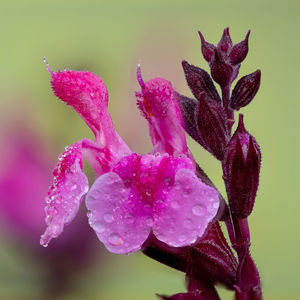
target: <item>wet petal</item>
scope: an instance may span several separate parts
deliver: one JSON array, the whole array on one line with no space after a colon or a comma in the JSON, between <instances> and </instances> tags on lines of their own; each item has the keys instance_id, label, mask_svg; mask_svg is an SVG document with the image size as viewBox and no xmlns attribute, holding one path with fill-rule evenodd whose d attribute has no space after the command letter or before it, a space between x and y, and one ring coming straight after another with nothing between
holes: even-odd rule
<instances>
[{"instance_id":1,"label":"wet petal","mask_svg":"<svg viewBox=\"0 0 300 300\"><path fill-rule=\"evenodd\" d=\"M104 243L105 247L110 251L114 253L129 253L139 250L141 246L148 237L152 223L152 211L150 206L143 203L138 194L133 191L129 188L126 188L121 178L116 173L110 172L99 177L94 183L86 197L86 205L89 211L89 222L91 226L95 231L100 241Z\"/></svg>"},{"instance_id":2,"label":"wet petal","mask_svg":"<svg viewBox=\"0 0 300 300\"><path fill-rule=\"evenodd\" d=\"M45 209L46 215L46 220L47 228L45 232L41 237L40 243L44 246L47 246L51 239L57 237L62 233L64 226L69 224L75 217L77 213L83 197L88 192L88 179L82 171L82 152L81 141L66 148L65 152L59 156L59 161L53 172L54 178L53 183L48 192L48 195L46 199L47 205Z\"/></svg>"},{"instance_id":3,"label":"wet petal","mask_svg":"<svg viewBox=\"0 0 300 300\"><path fill-rule=\"evenodd\" d=\"M128 148L114 129L112 121L107 109L108 105L108 91L102 79L93 73L84 71L72 71L68 70L55 72L50 71L52 79L51 82L54 94L68 105L72 106L80 115L93 132L96 138L96 143L101 146L108 146L112 147L116 150L125 145Z\"/></svg>"},{"instance_id":4,"label":"wet petal","mask_svg":"<svg viewBox=\"0 0 300 300\"><path fill-rule=\"evenodd\" d=\"M141 92L136 93L138 106L149 123L150 134L154 148L153 152L167 153L171 154L178 153L188 153L185 135L182 125L182 119L177 96L170 82L162 78L154 78L144 83L141 78L140 71L138 68L138 79L141 86Z\"/></svg>"},{"instance_id":5,"label":"wet petal","mask_svg":"<svg viewBox=\"0 0 300 300\"><path fill-rule=\"evenodd\" d=\"M153 227L153 231L156 237L163 242L171 246L177 247L186 246L196 242L197 238L202 236L209 222L213 219L217 212L219 207L219 202L218 193L212 188L206 185L199 180L192 170L185 169L180 169L176 174L174 184L168 193L168 198L167 202L163 204L156 202L156 208L155 223Z\"/></svg>"}]
</instances>

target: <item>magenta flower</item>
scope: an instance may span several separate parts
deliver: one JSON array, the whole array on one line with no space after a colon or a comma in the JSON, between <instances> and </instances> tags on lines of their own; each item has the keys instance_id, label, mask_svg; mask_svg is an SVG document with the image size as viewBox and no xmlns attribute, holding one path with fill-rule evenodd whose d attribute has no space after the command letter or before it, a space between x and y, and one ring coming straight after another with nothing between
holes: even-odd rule
<instances>
[{"instance_id":1,"label":"magenta flower","mask_svg":"<svg viewBox=\"0 0 300 300\"><path fill-rule=\"evenodd\" d=\"M46 212L47 229L41 238L41 244L46 246L52 238L57 236L63 231L63 227L73 220L86 193L86 205L89 211L88 215L89 223L109 251L116 253L128 253L139 250L151 232L161 241L173 247L181 247L195 243L203 234L209 223L215 216L219 207L219 200L217 191L201 182L195 174L195 164L186 144L185 134L181 126L181 116L175 93L170 82L158 77L147 82L143 81L138 67L138 79L142 91L137 93L138 105L149 124L150 134L154 148L152 153L143 155L133 153L115 131L107 109L108 99L107 89L100 78L90 72L60 71L54 74L50 69L53 91L58 97L76 110L95 134L95 142L84 139L72 145L60 156L58 164L54 172L54 182L49 191ZM99 176L89 191L87 179L82 170L82 155L88 160Z\"/></svg>"}]
</instances>

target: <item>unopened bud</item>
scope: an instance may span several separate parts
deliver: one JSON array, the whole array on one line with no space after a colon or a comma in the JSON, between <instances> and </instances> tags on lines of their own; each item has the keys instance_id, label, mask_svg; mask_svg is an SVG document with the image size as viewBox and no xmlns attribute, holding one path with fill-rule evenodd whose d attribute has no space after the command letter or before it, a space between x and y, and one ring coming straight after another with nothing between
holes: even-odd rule
<instances>
[{"instance_id":1,"label":"unopened bud","mask_svg":"<svg viewBox=\"0 0 300 300\"><path fill-rule=\"evenodd\" d=\"M200 35L201 43L201 48L202 54L204 58L207 62L211 62L214 56L214 51L215 53L216 46L212 44L205 41L203 34L199 31L198 30L199 37Z\"/></svg>"},{"instance_id":2,"label":"unopened bud","mask_svg":"<svg viewBox=\"0 0 300 300\"><path fill-rule=\"evenodd\" d=\"M260 70L256 71L243 77L238 81L233 90L230 102L230 105L232 109L238 110L242 107L244 107L250 103L252 101L256 94L259 88L260 84L261 74Z\"/></svg>"},{"instance_id":3,"label":"unopened bud","mask_svg":"<svg viewBox=\"0 0 300 300\"><path fill-rule=\"evenodd\" d=\"M202 146L212 154L219 160L223 160L224 156L225 149L228 141L228 133L226 123L226 118L225 113L222 106L209 98L202 93L199 103L197 107L195 116L198 127L199 133L203 142Z\"/></svg>"},{"instance_id":4,"label":"unopened bud","mask_svg":"<svg viewBox=\"0 0 300 300\"><path fill-rule=\"evenodd\" d=\"M230 63L233 65L235 65L241 63L246 57L248 53L249 48L248 47L248 41L250 33L250 30L249 30L246 35L245 39L239 43L234 45L231 50L229 54Z\"/></svg>"},{"instance_id":5,"label":"unopened bud","mask_svg":"<svg viewBox=\"0 0 300 300\"><path fill-rule=\"evenodd\" d=\"M185 131L197 142L201 145L203 146L204 142L200 135L198 130L198 126L195 117L196 107L198 106L198 102L194 99L186 97L177 93L177 97L182 117L182 121L183 123L182 125Z\"/></svg>"},{"instance_id":6,"label":"unopened bud","mask_svg":"<svg viewBox=\"0 0 300 300\"><path fill-rule=\"evenodd\" d=\"M231 50L232 46L232 41L229 32L229 27L228 27L226 28L225 28L222 36L220 42L219 41L217 48L226 53Z\"/></svg>"},{"instance_id":7,"label":"unopened bud","mask_svg":"<svg viewBox=\"0 0 300 300\"><path fill-rule=\"evenodd\" d=\"M218 51L219 50L216 50L214 59L210 65L212 78L222 87L225 86L231 82L234 72L234 68L230 65L226 63Z\"/></svg>"},{"instance_id":8,"label":"unopened bud","mask_svg":"<svg viewBox=\"0 0 300 300\"><path fill-rule=\"evenodd\" d=\"M238 127L227 146L224 163L224 172L225 176L227 193L228 195L230 208L233 214L240 218L245 218L251 214L254 204L259 182L259 176L261 160L261 156L260 149L254 137L248 133L244 126L243 119L243 115L240 114L239 123Z\"/></svg>"},{"instance_id":9,"label":"unopened bud","mask_svg":"<svg viewBox=\"0 0 300 300\"><path fill-rule=\"evenodd\" d=\"M201 95L199 94L204 93L213 100L217 102L221 103L221 100L212 80L209 74L204 70L200 68L193 65L191 65L187 62L183 60L182 64L186 79L187 82L194 96L199 100Z\"/></svg>"}]
</instances>

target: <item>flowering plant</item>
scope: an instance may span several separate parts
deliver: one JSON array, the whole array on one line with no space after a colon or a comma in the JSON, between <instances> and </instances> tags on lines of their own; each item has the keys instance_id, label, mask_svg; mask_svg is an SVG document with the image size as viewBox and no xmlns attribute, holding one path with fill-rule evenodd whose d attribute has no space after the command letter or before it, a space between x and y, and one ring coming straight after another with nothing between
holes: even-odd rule
<instances>
[{"instance_id":1,"label":"flowering plant","mask_svg":"<svg viewBox=\"0 0 300 300\"><path fill-rule=\"evenodd\" d=\"M46 247L51 239L59 236L76 215L84 196L88 214L88 222L107 249L115 253L130 253L140 250L150 257L187 274L187 292L171 296L159 296L163 299L220 299L215 288L217 282L235 291L236 299L262 299L259 274L249 251L250 237L247 218L252 211L258 186L261 156L258 144L245 128L242 114L235 134L231 134L235 111L249 104L258 90L260 82L260 70L243 77L235 85L230 97L230 87L238 75L240 66L248 52L249 30L244 41L233 45L227 27L217 47L207 42L199 31L202 44L202 54L209 64L212 79L206 71L183 61L183 68L187 82L196 100L181 95L174 90L170 82L159 77L144 82L139 65L137 71L137 79L141 89L136 94L138 107L148 123L153 149L149 154L135 154L116 132L107 109L108 103L108 92L101 78L89 72L67 71L52 72L46 62L51 78L51 83L55 95L80 114L95 136L95 141L83 139L66 148L54 171L54 181L48 192L46 211L47 229L41 237L41 244ZM184 130L196 141L221 162L228 199L228 204L205 173L196 162L187 146ZM90 163L98 177L90 188L82 167L83 156ZM232 247L228 245L219 224L225 222ZM219 84L222 92L221 98L212 80ZM236 251L237 257L233 253L232 248Z\"/></svg>"}]
</instances>

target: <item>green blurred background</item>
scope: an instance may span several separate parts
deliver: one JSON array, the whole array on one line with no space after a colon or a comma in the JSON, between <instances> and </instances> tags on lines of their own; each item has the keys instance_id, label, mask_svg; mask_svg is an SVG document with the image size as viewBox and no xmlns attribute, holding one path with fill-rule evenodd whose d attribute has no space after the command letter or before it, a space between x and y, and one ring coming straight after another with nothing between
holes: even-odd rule
<instances>
[{"instance_id":1,"label":"green blurred background","mask_svg":"<svg viewBox=\"0 0 300 300\"><path fill-rule=\"evenodd\" d=\"M6 123L26 114L30 126L48 141L55 157L63 150L64 146L84 137L93 137L81 119L52 95L49 84L49 75L43 62L44 55L54 71L64 68L90 70L101 76L110 91L110 111L117 130L134 150L142 153L151 151L146 124L135 107L134 91L138 89L135 76L137 62L141 61L143 75L146 80L159 75L171 80L176 89L183 94L191 95L186 86L180 62L182 58L207 70L207 65L202 58L197 30L201 30L209 42L217 43L224 28L229 25L233 41L238 42L243 39L248 29L251 29L249 54L240 71L242 76L258 69L262 69L262 81L260 91L251 105L243 110L247 129L254 135L261 146L263 158L260 186L254 212L250 218L252 238L252 253L260 271L266 299L300 299L299 271L300 265L300 238L298 226L300 203L298 199L299 162L298 155L300 143L298 138L299 86L300 20L299 16L300 2L295 0L277 1L242 1L232 0L222 1L180 0L124 1L63 0L39 1L6 1L0 0L0 118ZM107 300L124 299L155 299L155 293L171 294L184 290L184 275L159 264L140 254L125 256L113 255L102 249L101 254L87 271L75 277L72 287L61 299L103 299ZM5 235L0 240L0 299L43 299L41 278L44 271L34 258L23 251L21 247ZM190 146L196 158L222 191L224 191L219 164L189 139ZM222 299L233 299L232 294L221 289ZM1 140L1 147L5 147L5 140Z\"/></svg>"}]
</instances>

